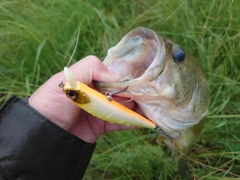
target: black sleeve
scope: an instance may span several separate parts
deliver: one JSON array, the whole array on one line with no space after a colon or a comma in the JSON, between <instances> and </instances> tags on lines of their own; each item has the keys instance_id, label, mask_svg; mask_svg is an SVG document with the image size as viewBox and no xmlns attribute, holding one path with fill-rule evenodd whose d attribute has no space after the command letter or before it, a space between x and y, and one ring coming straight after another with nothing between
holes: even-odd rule
<instances>
[{"instance_id":1,"label":"black sleeve","mask_svg":"<svg viewBox=\"0 0 240 180\"><path fill-rule=\"evenodd\" d=\"M0 111L0 179L39 180L80 180L83 176L90 160L96 144L88 143L82 140L57 126L35 110L28 104L27 100L21 100L13 95L1 108Z\"/></svg>"}]
</instances>

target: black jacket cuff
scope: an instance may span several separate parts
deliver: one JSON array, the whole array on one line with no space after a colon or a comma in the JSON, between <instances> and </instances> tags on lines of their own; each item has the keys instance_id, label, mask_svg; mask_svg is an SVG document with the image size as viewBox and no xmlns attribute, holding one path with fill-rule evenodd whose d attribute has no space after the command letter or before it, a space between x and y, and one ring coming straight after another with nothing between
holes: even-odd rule
<instances>
[{"instance_id":1,"label":"black jacket cuff","mask_svg":"<svg viewBox=\"0 0 240 180\"><path fill-rule=\"evenodd\" d=\"M42 179L54 180L56 179L61 180L65 180L69 179L74 180L78 180L82 178L84 174L93 152L96 145L84 141L57 126L35 110L25 101L13 96L1 107L0 112L0 177L2 176L9 179L44 180Z\"/></svg>"}]
</instances>

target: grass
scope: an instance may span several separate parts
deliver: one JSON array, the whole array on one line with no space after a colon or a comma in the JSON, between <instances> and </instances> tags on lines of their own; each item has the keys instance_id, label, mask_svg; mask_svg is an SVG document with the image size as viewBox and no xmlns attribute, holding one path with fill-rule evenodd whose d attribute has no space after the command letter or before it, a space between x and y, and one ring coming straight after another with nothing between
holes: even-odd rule
<instances>
[{"instance_id":1,"label":"grass","mask_svg":"<svg viewBox=\"0 0 240 180\"><path fill-rule=\"evenodd\" d=\"M179 44L186 50L199 59L208 76L211 92L211 103L204 128L187 158L189 167L192 173L192 179L206 179L239 178L240 174L240 63L240 16L239 12L240 2L235 0L211 0L207 1L197 0L175 0L165 1L121 0L117 1L111 0L96 1L92 0L47 0L43 1L21 0L1 0L0 5L0 99L1 104L14 93L20 97L26 97L33 92L53 74L62 70L73 50L78 28L82 28L78 46L74 59L76 61L90 54L95 55L103 59L106 54L108 48L116 44L127 32L138 26L142 26L153 29L159 34L167 36ZM149 130L139 130L108 133L98 139L98 144L85 177L86 180L95 179L145 179L180 179L177 173L177 161L169 164L171 152L162 144L155 144L156 133Z\"/></svg>"}]
</instances>

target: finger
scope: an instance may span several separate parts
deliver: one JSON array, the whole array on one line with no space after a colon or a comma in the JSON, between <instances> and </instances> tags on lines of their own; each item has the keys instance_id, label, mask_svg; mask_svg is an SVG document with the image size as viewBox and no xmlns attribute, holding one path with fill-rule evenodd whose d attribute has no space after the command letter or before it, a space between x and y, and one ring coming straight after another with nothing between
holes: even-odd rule
<instances>
[{"instance_id":1,"label":"finger","mask_svg":"<svg viewBox=\"0 0 240 180\"><path fill-rule=\"evenodd\" d=\"M139 127L134 126L130 126L117 124L106 122L105 126L105 130L103 131L108 132L117 131L121 130L125 130L138 129Z\"/></svg>"},{"instance_id":2,"label":"finger","mask_svg":"<svg viewBox=\"0 0 240 180\"><path fill-rule=\"evenodd\" d=\"M70 69L74 75L76 79L77 80L85 84L90 85L93 80L105 82L117 81L119 78L119 76L115 73L107 68L97 57L93 56L88 56L83 59L79 61L70 67Z\"/></svg>"}]
</instances>

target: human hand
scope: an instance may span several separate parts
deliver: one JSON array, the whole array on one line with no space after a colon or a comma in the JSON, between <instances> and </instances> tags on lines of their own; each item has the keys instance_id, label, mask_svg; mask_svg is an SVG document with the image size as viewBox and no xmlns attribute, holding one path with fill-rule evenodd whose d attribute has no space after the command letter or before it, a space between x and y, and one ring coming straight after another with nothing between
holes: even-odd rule
<instances>
[{"instance_id":1,"label":"human hand","mask_svg":"<svg viewBox=\"0 0 240 180\"><path fill-rule=\"evenodd\" d=\"M77 106L64 94L62 89L58 87L60 83L64 78L64 73L60 72L53 76L40 87L30 96L29 101L30 106L31 106L51 121L67 131L82 139L87 142L94 143L97 137L106 132L127 129L131 129L135 127L132 127L122 125L110 123L102 120L93 116L82 110ZM92 80L105 82L118 81L118 75L111 71L107 69L101 61L97 57L93 56L89 56L81 60L76 63L69 68L72 72L77 81L79 81L91 87ZM140 112L138 106L137 107L133 101L126 105L127 107L136 111ZM118 97L119 98L114 99L120 102L120 103L126 101L126 99Z\"/></svg>"}]
</instances>

